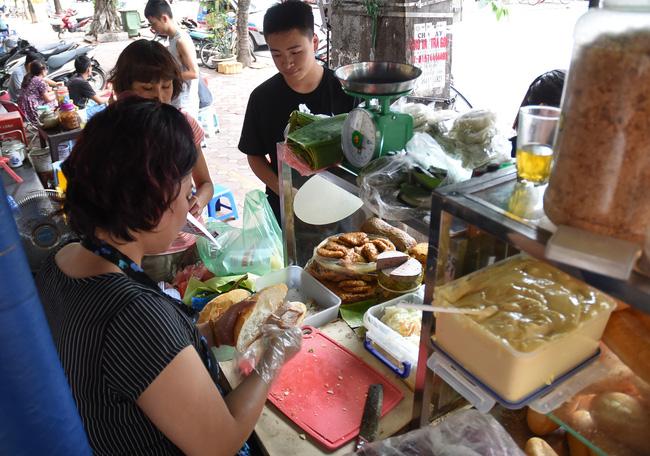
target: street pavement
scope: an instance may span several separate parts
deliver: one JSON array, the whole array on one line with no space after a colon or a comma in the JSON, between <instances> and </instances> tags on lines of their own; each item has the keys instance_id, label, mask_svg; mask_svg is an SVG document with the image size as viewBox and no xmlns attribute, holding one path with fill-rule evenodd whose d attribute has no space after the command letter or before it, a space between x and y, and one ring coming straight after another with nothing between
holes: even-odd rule
<instances>
[{"instance_id":1,"label":"street pavement","mask_svg":"<svg viewBox=\"0 0 650 456\"><path fill-rule=\"evenodd\" d=\"M496 112L503 127L511 125L528 85L538 74L556 68L568 68L572 49L572 35L576 20L586 11L587 1L571 1L564 5L557 0L548 0L535 6L519 3L520 0L509 0L510 17L497 22L489 7L480 8L480 2L465 0L463 4L463 19L454 25L452 38L453 46L452 70L455 87L477 107L488 108ZM233 190L241 215L246 192L263 186L250 170L245 156L237 150L237 146L249 93L258 85L276 72L268 51L261 51L256 66L236 75L223 75L202 67L202 75L208 78L210 88L214 96L214 106L219 119L220 131L216 136L207 139L206 157L213 181ZM55 42L57 38L46 18L42 18L40 23L34 24L12 20L12 27L33 43ZM107 72L112 69L122 49L133 40L111 43L97 45L95 56ZM192 12L192 2L181 2L177 4ZM84 34L76 33L66 37L82 41ZM152 38L147 29L141 29L144 38ZM177 17L190 14L184 12Z\"/></svg>"},{"instance_id":2,"label":"street pavement","mask_svg":"<svg viewBox=\"0 0 650 456\"><path fill-rule=\"evenodd\" d=\"M220 132L206 139L207 146L204 151L213 182L228 187L233 191L240 215L240 220L234 222L235 226L240 224L245 194L252 189L263 189L264 186L249 168L246 156L237 149L240 134L249 94L258 85L277 72L267 52L261 52L253 68L244 69L242 73L233 75L224 75L201 66L201 74L208 79L208 85L214 97L213 106L218 116ZM25 36L35 44L50 43L58 40L48 23L29 24L16 22L15 26L21 36ZM121 51L135 39L131 39L124 41L98 44L95 57L107 73L113 68ZM66 35L66 39L83 40L83 33ZM142 38L150 39L152 36L147 29L142 29Z\"/></svg>"}]
</instances>

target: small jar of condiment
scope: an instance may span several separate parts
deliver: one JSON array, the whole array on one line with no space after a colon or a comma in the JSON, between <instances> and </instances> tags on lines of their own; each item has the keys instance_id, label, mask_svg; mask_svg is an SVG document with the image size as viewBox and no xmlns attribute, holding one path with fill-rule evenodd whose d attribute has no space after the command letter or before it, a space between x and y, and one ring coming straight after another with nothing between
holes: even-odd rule
<instances>
[{"instance_id":1,"label":"small jar of condiment","mask_svg":"<svg viewBox=\"0 0 650 456\"><path fill-rule=\"evenodd\" d=\"M63 104L70 103L70 100L68 88L65 86L60 86L55 89L55 94L57 102L59 106L62 106Z\"/></svg>"},{"instance_id":2,"label":"small jar of condiment","mask_svg":"<svg viewBox=\"0 0 650 456\"><path fill-rule=\"evenodd\" d=\"M65 103L61 105L59 115L59 120L63 129L68 130L72 130L80 128L80 119L75 109L74 104L70 103Z\"/></svg>"}]
</instances>

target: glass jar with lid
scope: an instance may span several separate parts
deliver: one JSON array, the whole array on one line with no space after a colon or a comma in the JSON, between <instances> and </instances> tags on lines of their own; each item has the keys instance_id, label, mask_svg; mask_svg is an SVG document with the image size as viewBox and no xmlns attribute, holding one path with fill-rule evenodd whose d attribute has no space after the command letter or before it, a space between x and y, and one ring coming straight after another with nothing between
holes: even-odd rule
<instances>
[{"instance_id":1,"label":"glass jar with lid","mask_svg":"<svg viewBox=\"0 0 650 456\"><path fill-rule=\"evenodd\" d=\"M66 130L72 130L80 128L80 119L76 111L74 104L70 103L65 103L60 106L59 120L62 127Z\"/></svg>"},{"instance_id":2,"label":"glass jar with lid","mask_svg":"<svg viewBox=\"0 0 650 456\"><path fill-rule=\"evenodd\" d=\"M564 90L560 125L554 148L556 159L544 200L545 213L556 224L570 225L587 230L639 243L643 242L650 226L650 0L603 0L603 9L592 9L582 16L575 28L573 56Z\"/></svg>"}]
</instances>

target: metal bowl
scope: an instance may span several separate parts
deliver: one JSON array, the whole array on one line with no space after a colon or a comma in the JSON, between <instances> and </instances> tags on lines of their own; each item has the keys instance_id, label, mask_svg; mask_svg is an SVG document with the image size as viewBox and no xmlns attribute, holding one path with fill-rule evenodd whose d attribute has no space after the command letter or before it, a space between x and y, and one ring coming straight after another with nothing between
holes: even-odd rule
<instances>
[{"instance_id":1,"label":"metal bowl","mask_svg":"<svg viewBox=\"0 0 650 456\"><path fill-rule=\"evenodd\" d=\"M362 62L348 65L341 67L335 71L335 75L340 81L344 90L361 94L370 95L387 95L402 94L411 91L414 87L417 79L422 73L421 69L409 64L403 64L388 62Z\"/></svg>"}]
</instances>

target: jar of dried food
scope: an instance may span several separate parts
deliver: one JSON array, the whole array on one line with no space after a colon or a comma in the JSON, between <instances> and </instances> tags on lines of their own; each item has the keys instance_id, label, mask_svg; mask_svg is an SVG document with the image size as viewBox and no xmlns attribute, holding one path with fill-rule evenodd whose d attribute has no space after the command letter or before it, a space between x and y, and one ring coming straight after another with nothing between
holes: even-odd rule
<instances>
[{"instance_id":1,"label":"jar of dried food","mask_svg":"<svg viewBox=\"0 0 650 456\"><path fill-rule=\"evenodd\" d=\"M554 223L567 225L639 243L644 241L650 222L650 0L604 0L602 9L591 9L576 24L573 56L564 91L559 131L554 146L556 159L544 200L545 212Z\"/></svg>"},{"instance_id":2,"label":"jar of dried food","mask_svg":"<svg viewBox=\"0 0 650 456\"><path fill-rule=\"evenodd\" d=\"M65 103L60 107L59 120L62 127L66 130L72 130L80 128L80 119L75 109L74 104L70 103Z\"/></svg>"}]
</instances>

